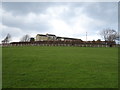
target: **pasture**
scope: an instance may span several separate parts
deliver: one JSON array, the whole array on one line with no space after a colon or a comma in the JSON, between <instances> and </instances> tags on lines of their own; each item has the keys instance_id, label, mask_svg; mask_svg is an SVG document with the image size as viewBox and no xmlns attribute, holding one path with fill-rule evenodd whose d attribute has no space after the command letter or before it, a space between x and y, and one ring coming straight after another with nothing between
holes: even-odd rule
<instances>
[{"instance_id":1,"label":"pasture","mask_svg":"<svg viewBox=\"0 0 120 90\"><path fill-rule=\"evenodd\" d=\"M91 47L64 47L60 46L56 47L50 46L21 46L17 47L3 47L2 50L2 78L2 82L3 88L117 88L118 86L118 49L116 48L107 48L103 47L99 48Z\"/></svg>"}]
</instances>

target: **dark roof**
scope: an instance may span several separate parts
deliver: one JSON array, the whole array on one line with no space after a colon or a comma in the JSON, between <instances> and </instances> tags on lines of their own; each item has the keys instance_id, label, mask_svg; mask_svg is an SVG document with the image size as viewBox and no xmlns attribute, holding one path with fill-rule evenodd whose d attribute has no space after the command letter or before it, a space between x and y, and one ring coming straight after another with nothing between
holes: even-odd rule
<instances>
[{"instance_id":1,"label":"dark roof","mask_svg":"<svg viewBox=\"0 0 120 90\"><path fill-rule=\"evenodd\" d=\"M57 40L59 38L72 40L82 40L80 39L73 38L65 37L57 37Z\"/></svg>"},{"instance_id":2,"label":"dark roof","mask_svg":"<svg viewBox=\"0 0 120 90\"><path fill-rule=\"evenodd\" d=\"M57 35L51 34L47 34L46 35L51 36L55 36Z\"/></svg>"},{"instance_id":3,"label":"dark roof","mask_svg":"<svg viewBox=\"0 0 120 90\"><path fill-rule=\"evenodd\" d=\"M61 37L56 37L59 38L63 38Z\"/></svg>"},{"instance_id":4,"label":"dark roof","mask_svg":"<svg viewBox=\"0 0 120 90\"><path fill-rule=\"evenodd\" d=\"M35 37L31 37L29 38L33 38Z\"/></svg>"},{"instance_id":5,"label":"dark roof","mask_svg":"<svg viewBox=\"0 0 120 90\"><path fill-rule=\"evenodd\" d=\"M42 34L37 34L37 35L42 36L47 36Z\"/></svg>"},{"instance_id":6,"label":"dark roof","mask_svg":"<svg viewBox=\"0 0 120 90\"><path fill-rule=\"evenodd\" d=\"M75 38L74 38L62 37L65 39L77 40L80 40Z\"/></svg>"}]
</instances>

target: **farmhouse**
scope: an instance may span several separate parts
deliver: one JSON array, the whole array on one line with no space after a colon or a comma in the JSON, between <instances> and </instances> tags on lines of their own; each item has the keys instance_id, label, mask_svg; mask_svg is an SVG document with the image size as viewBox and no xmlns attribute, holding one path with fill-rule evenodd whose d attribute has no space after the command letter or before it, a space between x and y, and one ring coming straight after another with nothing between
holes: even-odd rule
<instances>
[{"instance_id":1,"label":"farmhouse","mask_svg":"<svg viewBox=\"0 0 120 90\"><path fill-rule=\"evenodd\" d=\"M56 40L56 35L50 34L42 35L44 34L37 34L36 37L36 41L45 41L52 40Z\"/></svg>"},{"instance_id":2,"label":"farmhouse","mask_svg":"<svg viewBox=\"0 0 120 90\"><path fill-rule=\"evenodd\" d=\"M52 34L46 34L46 35L48 38L48 40L56 40L56 35Z\"/></svg>"},{"instance_id":3,"label":"farmhouse","mask_svg":"<svg viewBox=\"0 0 120 90\"><path fill-rule=\"evenodd\" d=\"M60 41L58 40L63 41L73 41L80 40L81 42L81 39L72 38L64 37L60 37L53 34L47 34L45 35L41 34L37 34L36 37L36 41Z\"/></svg>"},{"instance_id":4,"label":"farmhouse","mask_svg":"<svg viewBox=\"0 0 120 90\"><path fill-rule=\"evenodd\" d=\"M36 41L44 41L48 40L48 37L45 35L41 34L37 34L36 37Z\"/></svg>"}]
</instances>

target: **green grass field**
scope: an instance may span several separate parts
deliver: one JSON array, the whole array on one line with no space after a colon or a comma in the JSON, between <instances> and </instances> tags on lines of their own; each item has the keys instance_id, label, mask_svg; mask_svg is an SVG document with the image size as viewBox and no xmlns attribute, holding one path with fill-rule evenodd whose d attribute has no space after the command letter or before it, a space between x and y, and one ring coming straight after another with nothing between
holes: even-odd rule
<instances>
[{"instance_id":1,"label":"green grass field","mask_svg":"<svg viewBox=\"0 0 120 90\"><path fill-rule=\"evenodd\" d=\"M2 54L3 74L3 78L2 85L3 83L3 88L117 88L118 86L118 49L116 48L103 48L83 47L62 47L33 46L25 46L23 47L3 47L2 50Z\"/></svg>"}]
</instances>

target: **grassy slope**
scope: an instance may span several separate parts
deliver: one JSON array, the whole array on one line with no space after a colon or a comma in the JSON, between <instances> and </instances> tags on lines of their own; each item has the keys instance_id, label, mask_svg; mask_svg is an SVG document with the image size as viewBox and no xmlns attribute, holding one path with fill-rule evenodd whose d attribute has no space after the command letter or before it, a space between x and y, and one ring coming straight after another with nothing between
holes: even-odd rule
<instances>
[{"instance_id":1,"label":"grassy slope","mask_svg":"<svg viewBox=\"0 0 120 90\"><path fill-rule=\"evenodd\" d=\"M0 89L3 90L1 89L2 87L2 47L0 45Z\"/></svg>"},{"instance_id":2,"label":"grassy slope","mask_svg":"<svg viewBox=\"0 0 120 90\"><path fill-rule=\"evenodd\" d=\"M118 63L117 58L118 60L117 53L117 48L104 48L74 47L37 47L32 46L34 47L9 47L3 48L3 88L14 87L21 87L28 88L26 87L37 88L98 88L112 88L117 87L118 77L117 78L118 72L117 71Z\"/></svg>"}]
</instances>

